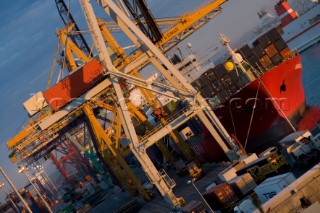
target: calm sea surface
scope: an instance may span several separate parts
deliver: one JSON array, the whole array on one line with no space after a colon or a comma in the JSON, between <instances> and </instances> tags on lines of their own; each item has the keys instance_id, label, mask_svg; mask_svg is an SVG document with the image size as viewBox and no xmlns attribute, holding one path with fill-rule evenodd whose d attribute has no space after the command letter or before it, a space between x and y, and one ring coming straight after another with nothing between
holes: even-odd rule
<instances>
[{"instance_id":1,"label":"calm sea surface","mask_svg":"<svg viewBox=\"0 0 320 213\"><path fill-rule=\"evenodd\" d=\"M304 117L299 125L299 129L310 129L315 128L316 122L320 120L320 42L301 53L302 58L303 72L303 82L306 99L307 104L309 108L306 112Z\"/></svg>"},{"instance_id":2,"label":"calm sea surface","mask_svg":"<svg viewBox=\"0 0 320 213\"><path fill-rule=\"evenodd\" d=\"M320 106L320 42L301 53L302 57L303 69L303 82L307 104L311 106Z\"/></svg>"}]
</instances>

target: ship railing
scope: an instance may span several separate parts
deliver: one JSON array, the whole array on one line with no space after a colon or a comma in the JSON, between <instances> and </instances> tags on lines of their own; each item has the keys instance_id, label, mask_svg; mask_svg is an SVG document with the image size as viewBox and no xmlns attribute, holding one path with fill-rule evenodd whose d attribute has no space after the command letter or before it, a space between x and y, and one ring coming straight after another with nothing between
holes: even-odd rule
<instances>
[{"instance_id":1,"label":"ship railing","mask_svg":"<svg viewBox=\"0 0 320 213\"><path fill-rule=\"evenodd\" d=\"M291 193L292 195L283 201L273 208L272 207L270 212L275 213L284 213L295 212L299 212L310 205L316 202L320 202L320 175L316 177L315 177L298 190L292 190Z\"/></svg>"},{"instance_id":2,"label":"ship railing","mask_svg":"<svg viewBox=\"0 0 320 213\"><path fill-rule=\"evenodd\" d=\"M190 105L189 105L177 111L164 118L166 122L167 123L171 123L173 121L186 113L187 113L188 110L190 110ZM166 125L159 121L159 124L155 127L142 136L138 137L139 141L142 142L152 135L156 132L163 128Z\"/></svg>"}]
</instances>

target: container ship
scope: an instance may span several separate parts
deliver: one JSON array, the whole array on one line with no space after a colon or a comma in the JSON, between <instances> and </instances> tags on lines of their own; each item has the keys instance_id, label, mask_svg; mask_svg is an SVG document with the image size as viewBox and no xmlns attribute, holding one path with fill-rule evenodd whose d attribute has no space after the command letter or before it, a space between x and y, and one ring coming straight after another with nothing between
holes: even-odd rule
<instances>
[{"instance_id":1,"label":"container ship","mask_svg":"<svg viewBox=\"0 0 320 213\"><path fill-rule=\"evenodd\" d=\"M293 53L287 45L278 29L273 28L249 44L243 46L237 50L246 63L246 68L253 72L257 80L249 81L246 75L237 69L227 70L224 64L200 66L195 55L191 55L182 61L178 56L170 59L185 77L204 97L208 99L217 116L230 134L234 135L248 152L259 152L270 146L270 143L276 141L293 130L292 126L296 125L305 111L305 98L302 83L302 72L301 57ZM98 61L94 59L57 84L43 94L44 98L54 111L58 111L87 90L91 88L104 78ZM197 131L202 135L198 141L189 140L192 149L201 161L218 161L226 157L224 153L204 126L201 131ZM158 97L162 106L170 111L171 99ZM80 90L69 90L76 81ZM45 129L51 124L41 123L41 128ZM84 79L83 85L79 85L78 79ZM144 104L142 101L136 105ZM65 98L64 94L69 94Z\"/></svg>"},{"instance_id":2,"label":"container ship","mask_svg":"<svg viewBox=\"0 0 320 213\"><path fill-rule=\"evenodd\" d=\"M228 132L236 137L243 146L247 152L258 152L264 150L276 141L293 130L291 125L295 126L305 111L305 98L302 83L302 72L301 57L294 54L286 44L278 31L274 28L255 40L252 47L247 44L236 50L244 60L244 66L254 74L256 78L253 82L248 80L247 76L238 69L227 70L224 63L214 66L212 62L202 66L195 55L190 55L183 60L175 55L171 60L185 77L209 102L212 108ZM101 67L95 58L87 64L80 68L80 72L74 72L67 78L57 84L43 94L44 98L54 111L58 111L75 98L82 94L85 90L92 87L103 78ZM195 133L199 133L198 140L190 140L189 142L194 152L202 162L209 161L219 161L226 157L219 145L215 142L206 128L202 126L198 131L194 127L200 123L194 122L194 124L188 124ZM166 96L157 98L169 114L172 107L172 100ZM143 100L137 97L139 92L131 91L129 92L136 97L130 97L132 103L141 108ZM86 79L80 90L68 92L75 81L79 86L79 79ZM157 75L152 75L150 81L159 80ZM154 119L150 113L146 112L150 120ZM177 130L182 132L184 126ZM70 94L65 98L63 94Z\"/></svg>"},{"instance_id":3,"label":"container ship","mask_svg":"<svg viewBox=\"0 0 320 213\"><path fill-rule=\"evenodd\" d=\"M247 73L240 70L238 65L228 70L225 62L215 65L210 61L200 62L196 55L191 54L184 58L179 54L175 53L168 57L175 66L183 75L201 94L209 103L228 133L236 138L247 152L261 152L273 145L284 136L293 131L304 113L306 108L304 92L302 82L302 70L301 57L296 53L292 52L282 37L279 28L273 28L252 42L244 45L236 50L237 54L243 61L242 63L246 70L254 75L255 80L249 80ZM199 137L191 137L188 141L197 157L201 162L212 161L221 161L227 157L206 128L196 121L181 126L178 130L183 135L187 128ZM179 107L178 103L172 104L175 100L168 97L174 94L167 94L167 97L159 94L157 98L168 114ZM130 91L130 101L140 109L145 101L139 90ZM161 77L155 73L149 77L147 81L162 81ZM154 122L151 109L146 112L150 123ZM171 142L172 147L179 153L178 148ZM161 152L157 152L160 158Z\"/></svg>"},{"instance_id":4,"label":"container ship","mask_svg":"<svg viewBox=\"0 0 320 213\"><path fill-rule=\"evenodd\" d=\"M264 11L257 13L262 21L260 28L256 29L256 34L263 34L268 28L277 26L281 29L281 33L283 38L292 50L297 50L300 52L304 50L314 44L320 41L320 26L319 28L320 20L320 5L319 1L303 1L299 3L301 5L296 10L300 11L297 12L290 6L286 0L281 0L276 4L274 8L276 12L277 16L275 18L269 15Z\"/></svg>"},{"instance_id":5,"label":"container ship","mask_svg":"<svg viewBox=\"0 0 320 213\"><path fill-rule=\"evenodd\" d=\"M292 52L285 42L275 27L252 42L253 46L245 45L238 49L237 51L244 59L243 65L247 70L252 71L256 78L255 80L249 81L246 75L238 69L226 69L226 63L217 65L202 73L196 80L192 81L192 85L199 90L203 97L207 98L219 119L230 134L235 136L247 152L260 152L273 145L280 139L287 134L293 131L304 113L306 106L304 92L302 82L302 71L301 56ZM211 136L203 125L200 142L192 144L193 149L198 156L203 161L215 161L222 160L224 156L223 152ZM200 72L189 71L184 71L180 69L189 81L196 77L191 74ZM189 64L186 61L182 64Z\"/></svg>"}]
</instances>

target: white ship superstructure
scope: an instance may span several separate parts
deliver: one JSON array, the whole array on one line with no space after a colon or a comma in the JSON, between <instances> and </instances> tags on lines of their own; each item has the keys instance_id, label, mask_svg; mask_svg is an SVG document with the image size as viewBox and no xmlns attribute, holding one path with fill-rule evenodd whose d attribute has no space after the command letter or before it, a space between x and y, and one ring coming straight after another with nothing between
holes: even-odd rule
<instances>
[{"instance_id":1,"label":"white ship superstructure","mask_svg":"<svg viewBox=\"0 0 320 213\"><path fill-rule=\"evenodd\" d=\"M291 49L295 49L299 51L303 51L310 46L320 41L320 5L318 2L314 7L307 11L289 24L284 27L283 30L284 34L282 36L283 38Z\"/></svg>"},{"instance_id":2,"label":"white ship superstructure","mask_svg":"<svg viewBox=\"0 0 320 213\"><path fill-rule=\"evenodd\" d=\"M280 26L282 33L282 37L286 43L287 43L291 50L297 50L300 52L304 50L314 44L320 41L320 5L319 1L306 1L300 2L300 4L293 9L286 1L279 1L275 6L275 10L277 14L276 17L264 11L260 11L258 14L261 20L261 26L255 30L255 36L256 38L273 28Z\"/></svg>"}]
</instances>

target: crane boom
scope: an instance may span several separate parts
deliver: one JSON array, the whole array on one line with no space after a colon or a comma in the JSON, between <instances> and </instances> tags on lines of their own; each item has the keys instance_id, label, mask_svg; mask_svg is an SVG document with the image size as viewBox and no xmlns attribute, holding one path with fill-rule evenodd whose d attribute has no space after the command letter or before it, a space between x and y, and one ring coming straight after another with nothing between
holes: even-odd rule
<instances>
[{"instance_id":1,"label":"crane boom","mask_svg":"<svg viewBox=\"0 0 320 213\"><path fill-rule=\"evenodd\" d=\"M79 0L84 13L105 74L109 77L94 88L95 92L101 95L112 84L118 101L117 104L117 136L114 144L97 121L92 111L91 106L87 105L79 106L87 101L87 94L83 94L84 99L79 101L78 108L70 112L55 113L53 116L38 125L40 128L35 129L28 138L28 133L21 132L21 136L10 142L12 149L14 146L13 156L16 157L16 153L20 151L20 158L25 159L33 155L28 150L36 152L57 138L58 129L65 127L77 118L84 114L89 121L89 126L95 138L103 138L103 141L97 141L97 145L101 145L100 150L105 156L107 161L113 161L113 156L108 156L104 142L107 142L108 146L112 148L114 156L118 156L118 164L122 162L121 156L124 152L119 151L119 141L121 126L122 125L126 138L130 141L129 146L131 151L137 158L149 178L156 186L165 199L174 206L180 206L184 204L183 198L177 198L174 194L172 189L175 185L174 181L168 176L164 170L157 170L150 159L145 150L166 135L174 131L181 125L192 117L197 116L207 127L221 147L231 160L236 158L234 150L230 150L220 136L222 136L229 145L233 142L230 137L210 108L204 99L194 89L153 43L157 40L159 46L163 47L174 38L221 5L227 0L218 0L190 15L183 16L184 20L168 31L162 39L151 40L139 30L135 24L124 14L119 9L111 0L97 0L98 2L114 20L140 50L134 55L129 58L120 46L112 36L96 18L92 7L90 1L86 0ZM180 99L187 99L190 103L189 109L183 109L169 119L164 121L161 125L142 137L137 135L132 119L138 119L146 122L146 118L132 105L125 100L121 86L121 79L126 77L135 80L139 79L132 76L137 74L137 69L142 67L147 63L152 63L166 79L172 88L177 91ZM118 57L122 57L124 60L121 64L117 64L112 61L107 50L104 39L107 41ZM83 51L73 39L69 42L62 42L69 45L65 49L75 52ZM148 19L155 21L150 13L148 18L148 14L144 15L146 24L151 26ZM149 12L146 5L138 5L141 10ZM61 34L60 39L65 41L69 38ZM84 62L89 59L84 56L79 58ZM99 96L90 91L88 93L96 97ZM135 2L144 3L144 0L134 0ZM212 124L218 129L221 135L218 134ZM194 98L194 102L191 103L190 95ZM162 62L168 69L167 71L161 64ZM142 81L138 81L135 85L140 85ZM74 22L67 26L71 28ZM141 191L140 193L146 196L145 192ZM120 179L126 179L123 177L119 174ZM99 132L95 132L99 126ZM116 167L115 161L112 166ZM101 5L103 1L106 6ZM69 29L64 33L67 35ZM142 85L141 88L148 89ZM149 103L151 106L156 104ZM122 167L127 166L123 163ZM124 73L130 73L130 76ZM60 116L61 119L55 119ZM184 90L184 94L180 92Z\"/></svg>"},{"instance_id":2,"label":"crane boom","mask_svg":"<svg viewBox=\"0 0 320 213\"><path fill-rule=\"evenodd\" d=\"M145 0L123 0L124 3L134 19L141 30L153 43L156 43L161 40L162 36L162 33L157 24L151 12L147 6L145 2ZM141 17L144 17L144 20L147 26L145 26L142 22Z\"/></svg>"},{"instance_id":3,"label":"crane boom","mask_svg":"<svg viewBox=\"0 0 320 213\"><path fill-rule=\"evenodd\" d=\"M191 108L181 110L177 115L172 117L166 125L161 126L155 134L147 134L144 138L139 138L135 130L120 84L120 79L116 73L122 73L113 64L108 53L92 7L90 1L84 0L79 0L94 42L97 49L99 58L105 71L109 76L111 82L114 88L118 101L117 105L126 137L130 141L129 145L132 152L139 162L152 183L156 184L155 185L167 202L174 206L180 206L184 204L184 200L175 196L172 189L175 185L174 181L169 177L164 170L157 170L145 150L157 141L188 120L193 116L199 116L200 120L204 123L230 159L234 161L237 157L235 150L230 150L214 128L213 123L219 130L222 135L228 143L232 143L232 140L211 109L208 104L174 66L162 53L143 32L141 32L133 22L110 0L97 1L107 12L113 19L117 21L121 20L124 25L120 27L126 29L130 29L133 34L135 40L139 40L142 45L141 51L147 53L147 60L151 62L160 72L172 87L180 90L184 90L189 93L194 95L194 102L190 98L179 96L180 100L185 99L189 102ZM161 64L162 62L167 69L164 68Z\"/></svg>"},{"instance_id":4,"label":"crane boom","mask_svg":"<svg viewBox=\"0 0 320 213\"><path fill-rule=\"evenodd\" d=\"M198 21L206 16L218 8L224 3L228 0L217 0L213 2L212 2L206 6L198 10L194 13L185 15L181 17L180 22L174 26L164 33L163 34L162 39L156 44L161 47L166 44L171 40L178 36L181 33L189 28L193 25Z\"/></svg>"},{"instance_id":5,"label":"crane boom","mask_svg":"<svg viewBox=\"0 0 320 213\"><path fill-rule=\"evenodd\" d=\"M139 67L135 64L137 63L141 64L138 66L141 66L142 61L146 61L142 63L146 64L147 62L147 57L146 53L142 53L141 51L138 51L135 55L129 58L131 60L126 61L126 63L122 63L121 65L117 67L117 69L121 69L125 66L130 63L132 64L129 69L127 68L126 67L125 72L132 72L134 68L135 67ZM13 139L9 141L9 144L12 144L11 148L16 146L23 141L23 139L15 140L17 139ZM212 3L205 8L207 8L206 10L202 9L202 11L212 11L212 9L215 7L212 7ZM126 29L125 29L121 20L118 20L118 25L119 23L122 25L119 25L125 33L126 31ZM136 38L131 36L132 35L128 35L130 39L136 39L135 41L137 41L137 39ZM44 123L49 123L47 122L42 122L41 128L43 128L42 126L50 125L48 124L45 125ZM58 116L58 114L54 116L57 117L63 117L63 116L59 114ZM116 48L120 48L118 44L117 43ZM99 4L103 3L104 2L98 1ZM211 10L208 9L208 8L210 5ZM71 44L71 42L68 42L68 45ZM222 5L222 1L218 1L221 3ZM20 131L23 132L24 130ZM110 81L109 84L110 86ZM53 122L48 122L51 123Z\"/></svg>"},{"instance_id":6,"label":"crane boom","mask_svg":"<svg viewBox=\"0 0 320 213\"><path fill-rule=\"evenodd\" d=\"M178 22L179 24L180 18L178 17L169 17L165 18L156 18L155 20L159 27L162 28L167 28L171 26L176 25ZM116 32L120 31L120 29L117 24L112 21L104 21L110 32ZM141 20L141 21L144 25L146 23L145 20Z\"/></svg>"},{"instance_id":7,"label":"crane boom","mask_svg":"<svg viewBox=\"0 0 320 213\"><path fill-rule=\"evenodd\" d=\"M74 24L72 29L70 30L75 31L80 31L80 30L75 21L69 10L67 5L65 4L64 0L55 0L58 11L61 18L64 23L65 26L69 26L70 24ZM88 45L82 34L73 34L69 36L73 42L88 56L92 57L89 46Z\"/></svg>"}]
</instances>

